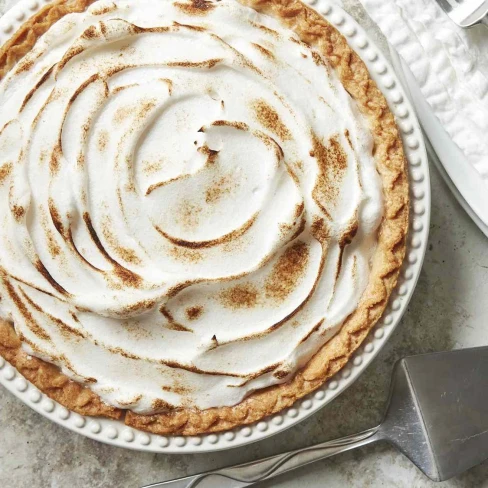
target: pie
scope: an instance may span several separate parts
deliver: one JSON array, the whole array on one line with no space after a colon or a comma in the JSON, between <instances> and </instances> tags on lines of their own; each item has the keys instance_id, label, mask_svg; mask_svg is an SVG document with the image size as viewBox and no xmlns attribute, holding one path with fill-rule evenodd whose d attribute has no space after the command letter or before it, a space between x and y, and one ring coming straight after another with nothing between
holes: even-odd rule
<instances>
[{"instance_id":1,"label":"pie","mask_svg":"<svg viewBox=\"0 0 488 488\"><path fill-rule=\"evenodd\" d=\"M288 407L323 384L346 364L382 314L396 282L405 252L409 207L406 163L398 128L384 98L359 57L340 34L315 11L296 0L71 0L51 2L24 24L0 50L0 315L0 354L48 396L79 414L123 418L126 424L152 433L187 435L220 431L254 422Z\"/></svg>"}]
</instances>

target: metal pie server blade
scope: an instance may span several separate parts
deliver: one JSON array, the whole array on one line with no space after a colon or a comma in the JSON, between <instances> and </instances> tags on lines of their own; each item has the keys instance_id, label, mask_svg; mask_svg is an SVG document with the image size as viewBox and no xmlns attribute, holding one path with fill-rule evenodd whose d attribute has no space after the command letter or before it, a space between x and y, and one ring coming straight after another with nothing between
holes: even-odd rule
<instances>
[{"instance_id":1,"label":"metal pie server blade","mask_svg":"<svg viewBox=\"0 0 488 488\"><path fill-rule=\"evenodd\" d=\"M149 487L200 488L235 488L246 487L336 454L379 441L386 441L397 447L432 480L441 481L457 475L488 458L488 346L454 351L407 357L397 362L392 376L389 407L382 423L378 426L357 434L239 465L151 485Z\"/></svg>"},{"instance_id":2,"label":"metal pie server blade","mask_svg":"<svg viewBox=\"0 0 488 488\"><path fill-rule=\"evenodd\" d=\"M448 352L414 356L403 359L397 364L391 397L391 404L380 430L384 432L384 438L396 446L433 480L444 480L463 472L488 458L488 347L482 347Z\"/></svg>"}]
</instances>

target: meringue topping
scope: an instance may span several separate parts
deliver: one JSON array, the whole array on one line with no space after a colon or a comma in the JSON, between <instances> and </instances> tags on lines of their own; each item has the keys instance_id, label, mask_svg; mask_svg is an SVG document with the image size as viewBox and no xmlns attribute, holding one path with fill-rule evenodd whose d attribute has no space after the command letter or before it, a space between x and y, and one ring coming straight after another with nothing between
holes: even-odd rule
<instances>
[{"instance_id":1,"label":"meringue topping","mask_svg":"<svg viewBox=\"0 0 488 488\"><path fill-rule=\"evenodd\" d=\"M68 15L53 25L26 57L0 82L0 217L2 225L0 252L2 315L12 319L26 351L60 366L64 373L88 386L110 404L142 413L184 406L202 409L238 404L250 392L286 381L332 337L358 305L367 284L383 211L381 182L376 170L369 127L324 58L275 20L231 0L171 0L99 1L85 12Z\"/></svg>"}]
</instances>

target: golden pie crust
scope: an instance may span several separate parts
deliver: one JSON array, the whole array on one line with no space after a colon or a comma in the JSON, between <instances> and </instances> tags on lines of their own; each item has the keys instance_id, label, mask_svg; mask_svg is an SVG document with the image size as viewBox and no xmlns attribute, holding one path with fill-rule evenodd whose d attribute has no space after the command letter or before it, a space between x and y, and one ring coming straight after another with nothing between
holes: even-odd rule
<instances>
[{"instance_id":1,"label":"golden pie crust","mask_svg":"<svg viewBox=\"0 0 488 488\"><path fill-rule=\"evenodd\" d=\"M202 410L180 408L152 415L141 415L105 404L98 395L62 374L59 368L40 359L28 356L23 350L12 324L0 320L0 354L41 391L67 408L84 415L123 418L128 426L157 434L191 435L221 431L257 421L292 405L295 401L316 389L343 367L381 316L396 282L405 254L409 215L409 193L407 169L402 143L396 123L384 97L371 77L364 63L348 44L345 38L319 14L298 0L238 0L243 4L263 13L279 19L283 25L296 32L302 40L320 52L337 72L343 85L354 99L362 113L368 118L374 141L374 155L383 186L384 200L384 215L378 234L378 246L374 259L369 282L357 308L347 319L339 332L288 382L254 392L239 404L232 407L221 407ZM85 10L94 0L56 0L45 7L22 26L0 50L0 79L32 48L39 37L64 15ZM192 0L197 9L200 0Z\"/></svg>"}]
</instances>

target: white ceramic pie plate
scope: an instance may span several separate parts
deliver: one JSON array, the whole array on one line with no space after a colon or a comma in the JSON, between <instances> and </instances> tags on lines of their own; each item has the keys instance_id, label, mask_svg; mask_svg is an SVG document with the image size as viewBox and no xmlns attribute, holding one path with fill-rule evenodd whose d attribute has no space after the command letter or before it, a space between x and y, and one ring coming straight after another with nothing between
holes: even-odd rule
<instances>
[{"instance_id":1,"label":"white ceramic pie plate","mask_svg":"<svg viewBox=\"0 0 488 488\"><path fill-rule=\"evenodd\" d=\"M0 383L33 409L55 422L74 431L96 440L117 446L152 452L175 453L207 452L231 448L254 442L282 431L298 423L318 410L331 401L353 383L370 363L389 338L406 309L419 276L427 244L430 216L430 195L429 172L426 153L421 131L413 110L393 70L381 52L368 37L362 28L342 9L328 0L312 0L308 2L341 32L366 63L372 76L386 97L400 127L410 168L411 194L411 229L409 234L408 251L397 285L383 316L365 342L342 371L316 391L300 400L292 407L255 424L238 428L222 433L190 437L172 436L166 437L144 433L126 426L121 421L84 417L70 411L50 399L25 379L9 364L0 357ZM4 43L27 18L42 7L44 3L38 0L21 0L0 19L0 46Z\"/></svg>"},{"instance_id":2,"label":"white ceramic pie plate","mask_svg":"<svg viewBox=\"0 0 488 488\"><path fill-rule=\"evenodd\" d=\"M390 46L390 52L392 59L392 63L411 100L422 125L426 138L426 145L430 160L433 162L448 186L460 204L484 234L488 237L488 189L482 177L470 163L442 126L426 100L423 96L413 74L394 48Z\"/></svg>"}]
</instances>

